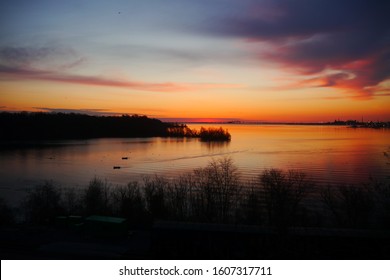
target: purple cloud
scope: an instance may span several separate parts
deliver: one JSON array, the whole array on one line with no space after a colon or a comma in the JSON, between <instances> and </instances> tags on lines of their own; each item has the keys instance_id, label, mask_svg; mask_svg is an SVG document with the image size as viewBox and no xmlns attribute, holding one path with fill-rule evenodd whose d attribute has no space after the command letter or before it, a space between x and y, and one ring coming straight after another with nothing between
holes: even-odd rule
<instances>
[{"instance_id":1,"label":"purple cloud","mask_svg":"<svg viewBox=\"0 0 390 280\"><path fill-rule=\"evenodd\" d=\"M239 13L235 16L221 19L220 23L212 26L208 32L218 36L227 36L241 38L249 42L260 43L259 59L264 59L275 63L289 71L304 75L318 75L322 80L322 86L341 88L356 95L369 98L375 94L375 88L386 80L390 78L390 27L388 19L390 12L390 1L352 0L298 0L294 1L284 0L265 1L246 1L248 9L246 14ZM335 70L341 74L335 75ZM385 89L388 93L390 88Z\"/></svg>"}]
</instances>

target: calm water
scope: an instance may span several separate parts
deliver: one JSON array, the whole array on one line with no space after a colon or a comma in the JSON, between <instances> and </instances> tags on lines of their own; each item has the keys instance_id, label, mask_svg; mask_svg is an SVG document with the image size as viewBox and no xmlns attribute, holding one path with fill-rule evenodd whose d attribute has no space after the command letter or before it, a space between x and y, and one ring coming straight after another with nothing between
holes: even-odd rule
<instances>
[{"instance_id":1,"label":"calm water","mask_svg":"<svg viewBox=\"0 0 390 280\"><path fill-rule=\"evenodd\" d=\"M95 176L105 179L114 184L124 184L133 180L138 180L147 175L162 175L171 178L205 165L213 158L228 156L234 160L244 180L256 177L264 168L298 169L302 170L319 183L337 183L341 182L354 183L367 182L370 176L381 179L389 178L390 168L383 153L390 148L390 130L356 129L345 127L323 126L261 125L223 125L232 135L232 141L228 143L204 143L196 139L153 138L123 139L106 139L55 141L47 142L38 147L18 149L0 150L0 195L12 202L17 201L26 190L46 180L52 180L65 187L84 187ZM200 128L201 125L190 125L191 128ZM120 169L113 169L113 166L120 166ZM127 161L121 157L128 157Z\"/></svg>"}]
</instances>

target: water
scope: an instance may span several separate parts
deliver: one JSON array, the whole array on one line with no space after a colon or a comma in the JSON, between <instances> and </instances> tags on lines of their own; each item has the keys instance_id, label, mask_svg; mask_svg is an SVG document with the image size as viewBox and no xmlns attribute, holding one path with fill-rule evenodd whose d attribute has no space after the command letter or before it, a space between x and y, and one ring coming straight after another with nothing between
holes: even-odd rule
<instances>
[{"instance_id":1,"label":"water","mask_svg":"<svg viewBox=\"0 0 390 280\"><path fill-rule=\"evenodd\" d=\"M195 139L156 138L71 140L43 142L36 146L0 150L0 196L11 202L17 201L24 195L25 190L50 179L64 187L85 187L92 178L96 176L116 185L139 179L147 175L162 175L168 178L173 178L197 168L206 166L211 159L227 156L232 158L240 171L243 180L249 180L256 177L266 168L294 169L302 170L320 184L333 183L350 183L359 184L368 181L370 176L384 180L390 176L390 166L383 153L390 148L390 130L356 129L346 127L326 126L261 125L223 125L232 135L232 141L228 143L205 143ZM199 129L201 125L189 125L190 127ZM121 166L114 170L113 166Z\"/></svg>"}]
</instances>

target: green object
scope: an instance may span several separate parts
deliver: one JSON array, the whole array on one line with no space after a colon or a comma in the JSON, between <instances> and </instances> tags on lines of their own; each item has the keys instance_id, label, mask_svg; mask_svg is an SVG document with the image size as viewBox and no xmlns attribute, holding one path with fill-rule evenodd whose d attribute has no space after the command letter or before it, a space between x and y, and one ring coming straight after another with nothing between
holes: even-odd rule
<instances>
[{"instance_id":1,"label":"green object","mask_svg":"<svg viewBox=\"0 0 390 280\"><path fill-rule=\"evenodd\" d=\"M85 218L85 230L87 234L98 237L122 237L126 236L127 230L126 219L122 218L106 216L100 216L95 215Z\"/></svg>"}]
</instances>

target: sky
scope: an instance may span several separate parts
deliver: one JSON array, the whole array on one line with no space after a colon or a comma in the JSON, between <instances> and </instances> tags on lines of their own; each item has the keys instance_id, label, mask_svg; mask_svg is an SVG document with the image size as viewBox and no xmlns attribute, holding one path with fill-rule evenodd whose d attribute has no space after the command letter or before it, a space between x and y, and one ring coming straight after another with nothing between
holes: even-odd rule
<instances>
[{"instance_id":1,"label":"sky","mask_svg":"<svg viewBox=\"0 0 390 280\"><path fill-rule=\"evenodd\" d=\"M124 114L138 114L165 120L186 119L209 121L224 120L311 122L356 119L390 121L390 1L352 0L130 0L69 0L65 1L47 0L0 0L0 111L13 111L76 112L101 115Z\"/></svg>"}]
</instances>

